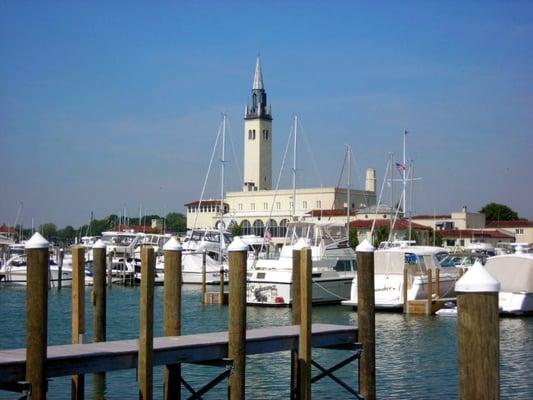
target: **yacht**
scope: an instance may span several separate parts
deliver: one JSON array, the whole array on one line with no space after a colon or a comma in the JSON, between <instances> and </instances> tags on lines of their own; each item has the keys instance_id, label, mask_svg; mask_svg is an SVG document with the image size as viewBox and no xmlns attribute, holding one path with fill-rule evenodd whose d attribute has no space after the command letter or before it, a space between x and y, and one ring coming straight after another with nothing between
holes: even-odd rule
<instances>
[{"instance_id":1,"label":"yacht","mask_svg":"<svg viewBox=\"0 0 533 400\"><path fill-rule=\"evenodd\" d=\"M25 254L15 254L9 258L0 270L0 284L23 286L27 286L27 258ZM50 287L57 287L58 284L59 268L56 262L50 257L49 265ZM61 273L62 286L72 286L72 270L71 266L62 266Z\"/></svg>"},{"instance_id":2,"label":"yacht","mask_svg":"<svg viewBox=\"0 0 533 400\"><path fill-rule=\"evenodd\" d=\"M260 254L256 257L249 257L248 261L247 282L247 304L256 305L281 306L290 306L292 299L292 255L294 249L309 245L312 256L312 304L338 303L342 300L349 298L351 282L355 275L355 253L347 244L346 225L336 222L319 222L296 221L288 224L285 239L279 254Z\"/></svg>"},{"instance_id":3,"label":"yacht","mask_svg":"<svg viewBox=\"0 0 533 400\"><path fill-rule=\"evenodd\" d=\"M404 301L403 295L404 269L408 268L408 285L407 294L408 300L427 299L427 272L430 268L433 272L440 268L440 288L439 297L454 297L454 287L458 274L457 268L441 268L440 262L446 255L446 250L440 247L424 246L419 246L406 241L399 241L392 244L381 245L374 253L374 263L375 307L379 309L391 309L403 307ZM357 276L352 283L350 300L341 302L344 305L357 306ZM435 279L435 272L432 277Z\"/></svg>"}]
</instances>

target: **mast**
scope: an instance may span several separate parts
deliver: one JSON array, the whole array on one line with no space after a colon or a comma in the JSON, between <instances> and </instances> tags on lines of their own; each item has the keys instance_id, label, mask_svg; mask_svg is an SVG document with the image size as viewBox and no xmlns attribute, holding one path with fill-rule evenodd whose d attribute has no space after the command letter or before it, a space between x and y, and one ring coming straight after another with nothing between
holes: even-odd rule
<instances>
[{"instance_id":1,"label":"mast","mask_svg":"<svg viewBox=\"0 0 533 400\"><path fill-rule=\"evenodd\" d=\"M297 164L297 138L298 122L298 118L295 114L294 119L294 134L293 157L293 181L292 210L293 220L295 219L296 201L296 176L297 168L296 170Z\"/></svg>"},{"instance_id":2,"label":"mast","mask_svg":"<svg viewBox=\"0 0 533 400\"><path fill-rule=\"evenodd\" d=\"M403 140L403 151L402 172L402 176L403 184L402 193L403 197L402 202L402 209L405 219L406 213L406 182L407 184L406 177L406 172L407 167L406 160L406 141L407 133L408 133L407 129L404 129Z\"/></svg>"},{"instance_id":3,"label":"mast","mask_svg":"<svg viewBox=\"0 0 533 400\"><path fill-rule=\"evenodd\" d=\"M347 180L348 178L347 187L347 231L348 247L350 244L350 223L351 201L350 197L351 175L351 145L347 144L348 160L348 171Z\"/></svg>"},{"instance_id":4,"label":"mast","mask_svg":"<svg viewBox=\"0 0 533 400\"><path fill-rule=\"evenodd\" d=\"M219 232L219 241L220 245L219 254L219 260L222 265L222 251L224 246L223 225L224 203L224 187L225 165L225 150L226 128L226 122L227 116L224 112L223 117L222 137L221 160L221 176L220 199L220 209Z\"/></svg>"},{"instance_id":5,"label":"mast","mask_svg":"<svg viewBox=\"0 0 533 400\"><path fill-rule=\"evenodd\" d=\"M393 187L394 189L393 178L394 165L393 158L393 152L389 153L390 163L391 169L390 167L389 176L391 190L391 194L390 213L389 217L390 219L390 234L392 233L393 225L392 211L394 207L394 194ZM378 211L376 208L376 212Z\"/></svg>"}]
</instances>

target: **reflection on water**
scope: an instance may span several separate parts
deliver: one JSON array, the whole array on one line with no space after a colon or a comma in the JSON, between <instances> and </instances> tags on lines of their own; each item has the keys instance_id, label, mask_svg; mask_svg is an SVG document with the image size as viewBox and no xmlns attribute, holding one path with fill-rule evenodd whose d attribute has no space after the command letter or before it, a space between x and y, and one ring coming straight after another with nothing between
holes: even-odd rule
<instances>
[{"instance_id":1,"label":"reflection on water","mask_svg":"<svg viewBox=\"0 0 533 400\"><path fill-rule=\"evenodd\" d=\"M456 318L411 316L389 313L378 313L376 317L376 356L378 397L389 399L458 398L458 378L456 326ZM530 378L533 367L533 318L502 318L500 322L501 399L532 398L533 382ZM290 361L288 352L249 356L247 364L247 399L285 399L289 397ZM108 340L136 338L138 334L139 302L139 289L114 287L108 293ZM199 286L183 286L182 334L227 330L227 307L201 305ZM25 347L25 289L0 288L0 304L3 314L0 318L0 349ZM63 344L70 342L70 325L71 293L69 288L49 293L49 344ZM107 373L107 399L134 398L138 396L135 369ZM248 328L290 324L290 308L247 307ZM344 324L356 324L356 314L348 308L339 306L324 306L313 309L313 322ZM197 389L221 372L220 368L189 365L183 365L183 376ZM349 398L348 394L328 377L313 385L313 397L323 399L338 399ZM56 378L49 383L49 399L64 399L70 397L70 378ZM346 351L314 350L313 355L323 367L329 367L347 356ZM162 287L155 290L154 335L161 336L163 331L162 316ZM357 377L356 364L352 364L334 374L355 388ZM157 399L162 396L162 368L157 366L154 370L154 393ZM87 337L92 338L92 311L90 305L91 288L87 288ZM226 386L223 382L206 399L226 398ZM92 376L86 376L86 396L93 399ZM0 399L17 397L11 393L0 392Z\"/></svg>"}]
</instances>

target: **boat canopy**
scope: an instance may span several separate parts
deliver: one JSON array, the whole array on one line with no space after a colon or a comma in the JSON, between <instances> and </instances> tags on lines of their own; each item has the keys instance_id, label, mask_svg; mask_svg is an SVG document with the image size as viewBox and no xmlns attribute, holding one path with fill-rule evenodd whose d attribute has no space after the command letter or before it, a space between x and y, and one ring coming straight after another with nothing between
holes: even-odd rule
<instances>
[{"instance_id":1,"label":"boat canopy","mask_svg":"<svg viewBox=\"0 0 533 400\"><path fill-rule=\"evenodd\" d=\"M533 293L533 256L529 254L519 255L505 255L488 258L485 267L490 274L501 283L501 292L519 292L524 291L528 293Z\"/></svg>"}]
</instances>

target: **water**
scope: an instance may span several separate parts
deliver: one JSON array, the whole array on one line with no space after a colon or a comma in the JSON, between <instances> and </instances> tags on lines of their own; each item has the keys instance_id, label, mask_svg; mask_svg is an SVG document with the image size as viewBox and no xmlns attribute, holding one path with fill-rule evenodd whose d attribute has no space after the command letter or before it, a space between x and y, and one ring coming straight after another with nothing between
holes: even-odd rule
<instances>
[{"instance_id":1,"label":"water","mask_svg":"<svg viewBox=\"0 0 533 400\"><path fill-rule=\"evenodd\" d=\"M378 398L399 399L458 398L458 362L455 318L415 316L379 312L376 317L376 357ZM533 318L502 318L500 322L501 399L533 398L533 380L530 375L533 368ZM247 366L247 399L285 399L289 397L290 355L285 352L248 357ZM107 333L108 340L138 338L139 300L139 288L114 287L108 292ZM182 334L227 330L227 307L201 305L199 287L183 286ZM0 349L25 347L25 289L0 288ZM70 342L71 291L67 288L60 291L49 291L49 344L65 344ZM138 398L138 391L134 369L107 373L106 397L111 399ZM248 328L285 325L290 324L290 309L247 307ZM357 314L348 308L340 306L326 306L313 309L313 322L355 324ZM213 367L182 365L184 378L197 389L223 370ZM328 377L313 386L313 398L336 399L350 398L347 392ZM50 399L70 399L70 380L66 377L52 379L48 393ZM346 357L347 352L315 349L312 356L325 368ZM162 287L155 288L154 335L162 336ZM357 376L356 364L351 364L335 374L355 388ZM156 398L162 398L162 368L157 366L154 370L154 393ZM92 290L88 288L86 297L88 338L92 337L92 314L90 296ZM222 382L205 399L226 398L226 383ZM86 379L86 398L92 398L92 384L90 374ZM14 393L0 392L0 399L13 399L17 397Z\"/></svg>"}]
</instances>

